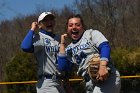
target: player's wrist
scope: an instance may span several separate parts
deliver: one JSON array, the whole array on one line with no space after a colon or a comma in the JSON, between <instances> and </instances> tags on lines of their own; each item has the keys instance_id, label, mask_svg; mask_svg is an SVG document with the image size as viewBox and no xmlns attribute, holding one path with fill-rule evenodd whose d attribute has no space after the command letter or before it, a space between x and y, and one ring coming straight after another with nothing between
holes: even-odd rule
<instances>
[{"instance_id":1,"label":"player's wrist","mask_svg":"<svg viewBox=\"0 0 140 93\"><path fill-rule=\"evenodd\" d=\"M105 64L100 64L100 67L107 67L107 65Z\"/></svg>"},{"instance_id":2,"label":"player's wrist","mask_svg":"<svg viewBox=\"0 0 140 93\"><path fill-rule=\"evenodd\" d=\"M60 45L65 45L65 43L63 42L61 42Z\"/></svg>"},{"instance_id":3,"label":"player's wrist","mask_svg":"<svg viewBox=\"0 0 140 93\"><path fill-rule=\"evenodd\" d=\"M100 61L104 61L108 62L109 61L108 58L104 57L100 58Z\"/></svg>"},{"instance_id":4,"label":"player's wrist","mask_svg":"<svg viewBox=\"0 0 140 93\"><path fill-rule=\"evenodd\" d=\"M64 43L59 43L62 44L66 44Z\"/></svg>"},{"instance_id":5,"label":"player's wrist","mask_svg":"<svg viewBox=\"0 0 140 93\"><path fill-rule=\"evenodd\" d=\"M35 31L35 29L33 28L29 29L32 31Z\"/></svg>"},{"instance_id":6,"label":"player's wrist","mask_svg":"<svg viewBox=\"0 0 140 93\"><path fill-rule=\"evenodd\" d=\"M107 61L102 61L104 60L100 61L100 66L106 67L107 65Z\"/></svg>"}]
</instances>

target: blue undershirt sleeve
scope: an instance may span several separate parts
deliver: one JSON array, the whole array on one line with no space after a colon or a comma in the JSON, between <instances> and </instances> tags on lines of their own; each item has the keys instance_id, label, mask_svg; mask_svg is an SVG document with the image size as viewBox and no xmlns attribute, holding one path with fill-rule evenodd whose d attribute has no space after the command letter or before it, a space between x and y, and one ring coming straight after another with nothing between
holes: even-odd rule
<instances>
[{"instance_id":1,"label":"blue undershirt sleeve","mask_svg":"<svg viewBox=\"0 0 140 93\"><path fill-rule=\"evenodd\" d=\"M25 37L21 44L21 49L25 52L27 52L32 53L34 50L33 43L33 39L34 31L29 30L29 31Z\"/></svg>"},{"instance_id":2,"label":"blue undershirt sleeve","mask_svg":"<svg viewBox=\"0 0 140 93\"><path fill-rule=\"evenodd\" d=\"M58 56L58 69L61 71L70 71L72 66L72 61L71 63L68 59L67 61L67 57L65 56Z\"/></svg>"},{"instance_id":3,"label":"blue undershirt sleeve","mask_svg":"<svg viewBox=\"0 0 140 93\"><path fill-rule=\"evenodd\" d=\"M104 42L100 44L98 48L99 48L101 60L109 61L110 59L110 53L111 49L109 43L110 42Z\"/></svg>"}]
</instances>

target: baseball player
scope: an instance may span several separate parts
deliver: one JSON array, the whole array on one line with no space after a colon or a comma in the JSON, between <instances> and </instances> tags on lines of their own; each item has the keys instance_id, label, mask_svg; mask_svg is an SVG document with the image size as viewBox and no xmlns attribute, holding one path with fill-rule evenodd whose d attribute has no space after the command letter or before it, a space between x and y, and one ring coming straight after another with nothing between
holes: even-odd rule
<instances>
[{"instance_id":1,"label":"baseball player","mask_svg":"<svg viewBox=\"0 0 140 93\"><path fill-rule=\"evenodd\" d=\"M38 64L38 81L36 86L37 92L38 93L65 93L64 89L61 85L60 82L59 77L61 74L59 70L57 68L57 55L59 48L59 42L58 42L60 38L56 35L53 32L53 31L55 24L55 15L50 12L44 12L42 13L41 13L38 19L38 22L33 22L31 26L31 28L26 36L22 42L21 47L23 51L27 52L34 53L35 56L37 60ZM39 32L35 34L35 31L38 26L40 31Z\"/></svg>"},{"instance_id":2,"label":"baseball player","mask_svg":"<svg viewBox=\"0 0 140 93\"><path fill-rule=\"evenodd\" d=\"M61 42L59 54L59 59L58 64L60 69L62 70L66 70L67 67L71 68L71 64L75 64L79 66L78 67L77 73L78 75L83 77L85 82L86 92L87 93L120 93L121 82L120 79L120 75L119 73L113 65L110 59L110 48L108 40L105 37L102 33L97 30L90 29L85 31L84 23L83 20L79 14L75 15L73 15L68 18L67 23L67 33L69 34L65 34L61 36ZM98 53L100 54L100 64L98 74L99 75L95 78L100 82L96 82L90 78L88 72L87 73L88 62L91 58L93 54L95 54ZM68 38L69 36L72 40L72 41L66 48L66 38ZM110 67L111 71L109 76L108 77L109 72L107 68L107 66Z\"/></svg>"}]
</instances>

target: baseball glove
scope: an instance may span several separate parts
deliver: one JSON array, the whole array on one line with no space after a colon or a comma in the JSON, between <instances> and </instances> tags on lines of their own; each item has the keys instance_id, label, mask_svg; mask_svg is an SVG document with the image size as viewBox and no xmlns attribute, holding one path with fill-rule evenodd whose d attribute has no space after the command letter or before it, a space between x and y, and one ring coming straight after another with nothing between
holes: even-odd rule
<instances>
[{"instance_id":1,"label":"baseball glove","mask_svg":"<svg viewBox=\"0 0 140 93\"><path fill-rule=\"evenodd\" d=\"M88 69L87 67L88 73L89 75L92 80L96 80L96 78L98 74L100 62L100 55L98 54L94 54L92 58L89 60L89 64Z\"/></svg>"},{"instance_id":2,"label":"baseball glove","mask_svg":"<svg viewBox=\"0 0 140 93\"><path fill-rule=\"evenodd\" d=\"M88 69L88 73L91 79L95 81L97 81L96 77L97 77L99 69L100 63L100 55L98 54L94 54L93 56L89 61L89 65L87 71ZM107 66L108 73L109 71L108 75L109 77L110 72L110 68L108 67Z\"/></svg>"}]
</instances>

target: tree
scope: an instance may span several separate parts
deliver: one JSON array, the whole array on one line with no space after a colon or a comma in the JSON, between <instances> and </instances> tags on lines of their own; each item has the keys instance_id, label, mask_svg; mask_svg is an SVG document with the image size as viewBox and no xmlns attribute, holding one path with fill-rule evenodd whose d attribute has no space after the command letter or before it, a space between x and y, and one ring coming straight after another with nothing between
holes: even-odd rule
<instances>
[{"instance_id":1,"label":"tree","mask_svg":"<svg viewBox=\"0 0 140 93\"><path fill-rule=\"evenodd\" d=\"M37 68L36 66L37 64L35 60L31 54L21 53L16 54L18 55L14 55L16 56L12 58L11 61L6 64L6 69L5 67L6 74L5 81L13 82L18 81L18 82L23 81L25 81L36 80L37 76ZM35 86L31 85L27 85L25 84L23 85L7 85L7 89L8 93L18 93L23 92L28 93L26 92L30 93L34 93L33 92L35 93Z\"/></svg>"},{"instance_id":2,"label":"tree","mask_svg":"<svg viewBox=\"0 0 140 93\"><path fill-rule=\"evenodd\" d=\"M76 5L77 9L84 19L85 25L86 23L87 28L91 28L100 30L106 36L110 42L110 43L113 48L122 47L134 47L139 46L140 38L139 40L138 36L140 33L139 28L140 30L140 27L137 25L140 25L139 20L139 0L101 0L76 0L74 4ZM132 39L131 37L136 37Z\"/></svg>"}]
</instances>

